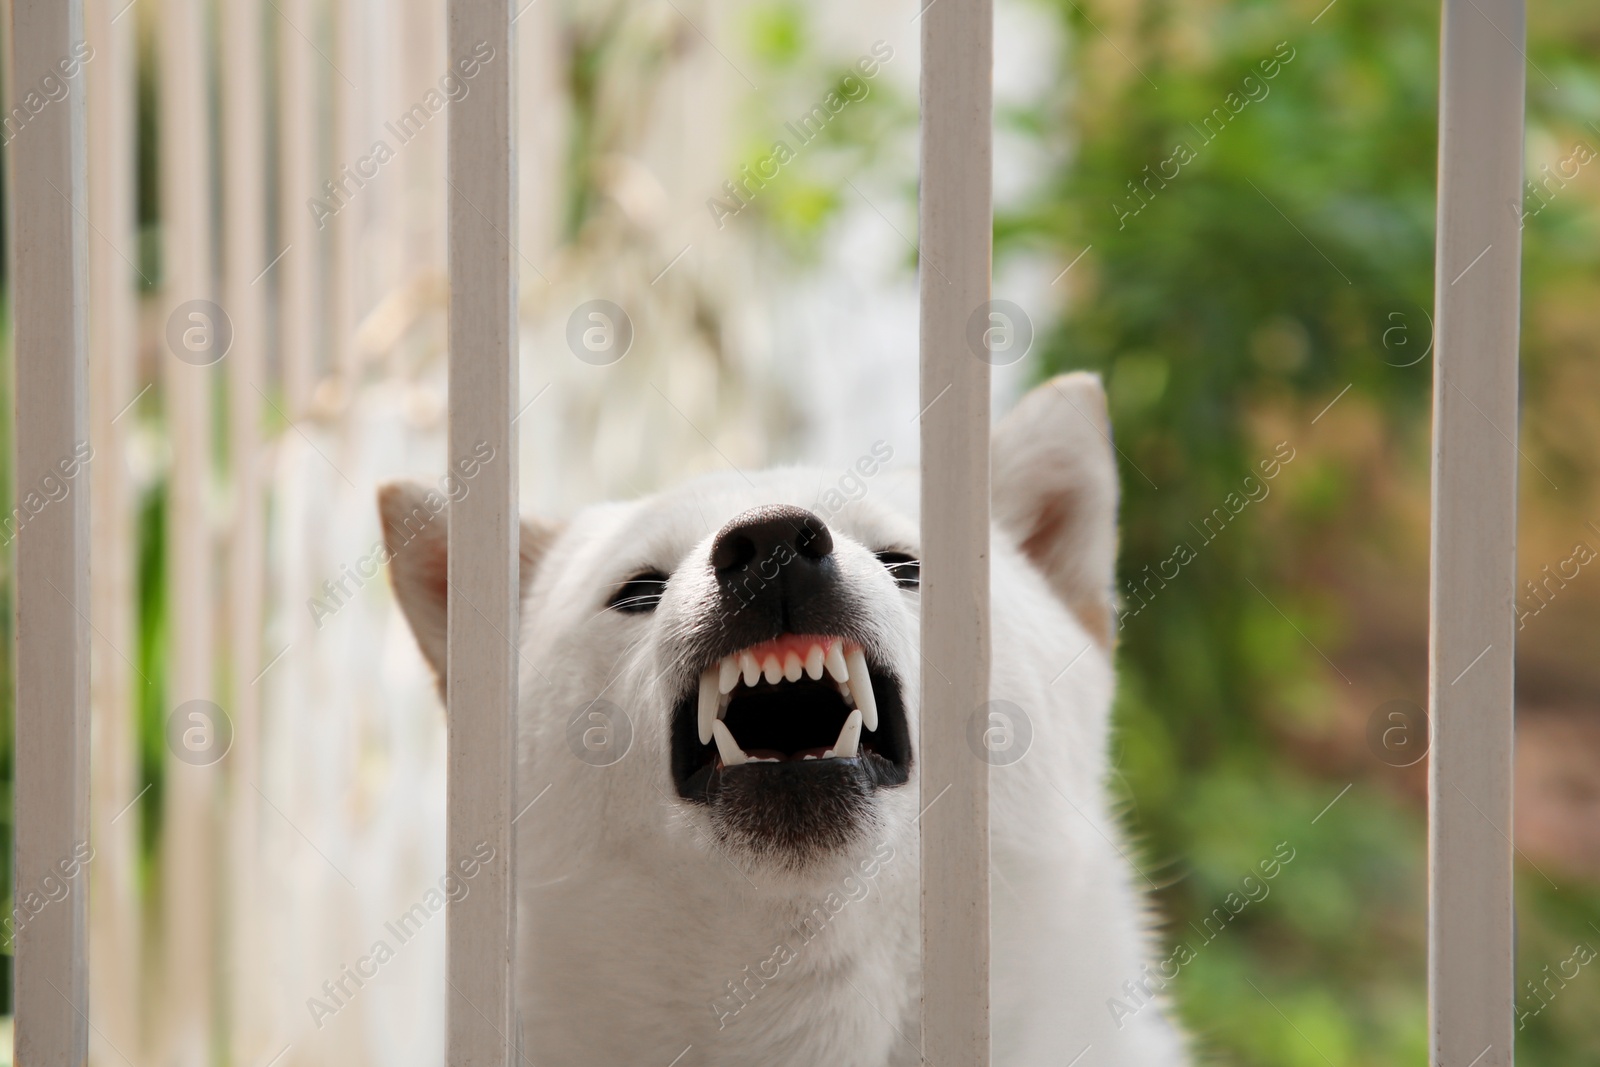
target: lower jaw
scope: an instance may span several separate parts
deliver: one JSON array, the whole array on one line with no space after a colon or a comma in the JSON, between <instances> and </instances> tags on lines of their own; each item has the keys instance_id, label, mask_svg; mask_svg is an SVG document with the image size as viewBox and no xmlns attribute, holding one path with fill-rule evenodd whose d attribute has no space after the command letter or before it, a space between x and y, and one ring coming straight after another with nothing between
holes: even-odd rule
<instances>
[{"instance_id":1,"label":"lower jaw","mask_svg":"<svg viewBox=\"0 0 1600 1067\"><path fill-rule=\"evenodd\" d=\"M895 769L891 762L867 756L850 759L745 765L710 772L703 795L716 836L734 853L792 870L801 870L858 846L878 823L874 798L883 768Z\"/></svg>"},{"instance_id":2,"label":"lower jaw","mask_svg":"<svg viewBox=\"0 0 1600 1067\"><path fill-rule=\"evenodd\" d=\"M741 792L747 793L770 786L787 791L806 782L822 787L829 782L847 778L855 779L866 792L905 784L909 776L907 770L873 752L864 752L856 757L819 760L788 760L781 762L754 762L729 769L716 763L706 765L679 783L679 794L687 799L703 803L714 803L730 781L741 784Z\"/></svg>"}]
</instances>

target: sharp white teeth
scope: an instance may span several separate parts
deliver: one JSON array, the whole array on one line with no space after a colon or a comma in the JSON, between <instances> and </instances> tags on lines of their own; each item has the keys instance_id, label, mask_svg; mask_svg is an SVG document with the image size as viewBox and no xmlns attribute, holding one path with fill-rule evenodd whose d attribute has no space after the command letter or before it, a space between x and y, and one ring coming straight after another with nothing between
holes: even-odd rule
<instances>
[{"instance_id":1,"label":"sharp white teeth","mask_svg":"<svg viewBox=\"0 0 1600 1067\"><path fill-rule=\"evenodd\" d=\"M862 649L854 649L846 655L845 660L848 670L848 683L856 706L862 713L866 729L874 732L878 727L878 714L875 697Z\"/></svg>"},{"instance_id":2,"label":"sharp white teeth","mask_svg":"<svg viewBox=\"0 0 1600 1067\"><path fill-rule=\"evenodd\" d=\"M805 669L807 676L813 680L820 680L823 674L823 666L824 654L821 645L812 645L805 660Z\"/></svg>"},{"instance_id":3,"label":"sharp white teeth","mask_svg":"<svg viewBox=\"0 0 1600 1067\"><path fill-rule=\"evenodd\" d=\"M725 694L730 693L737 684L739 679L740 667L738 657L731 655L726 657L721 661L719 669L718 688L719 693Z\"/></svg>"},{"instance_id":4,"label":"sharp white teeth","mask_svg":"<svg viewBox=\"0 0 1600 1067\"><path fill-rule=\"evenodd\" d=\"M850 673L841 650L841 643L837 641L830 641L825 653L825 663L827 671L836 681L843 682L848 681Z\"/></svg>"},{"instance_id":5,"label":"sharp white teeth","mask_svg":"<svg viewBox=\"0 0 1600 1067\"><path fill-rule=\"evenodd\" d=\"M837 688L851 710L833 748L827 750L827 757L852 758L858 755L861 731L877 731L879 722L877 702L863 650L858 647L847 650L841 638L828 638L809 646L803 656L796 650L765 652L740 651L729 655L702 672L698 697L698 732L702 744L715 740L725 768L753 762L739 747L722 719L738 685L753 686L764 680L773 686L782 681L799 682L804 676L816 681L827 677Z\"/></svg>"},{"instance_id":6,"label":"sharp white teeth","mask_svg":"<svg viewBox=\"0 0 1600 1067\"><path fill-rule=\"evenodd\" d=\"M858 753L859 741L863 723L862 711L858 707L849 714L833 747L825 752L825 758L855 758Z\"/></svg>"},{"instance_id":7,"label":"sharp white teeth","mask_svg":"<svg viewBox=\"0 0 1600 1067\"><path fill-rule=\"evenodd\" d=\"M735 767L748 762L748 758L736 742L725 724L719 720L712 720L712 730L724 767Z\"/></svg>"},{"instance_id":8,"label":"sharp white teeth","mask_svg":"<svg viewBox=\"0 0 1600 1067\"><path fill-rule=\"evenodd\" d=\"M721 695L718 690L719 668L713 667L704 671L701 677L698 704L698 730L701 744L709 743L712 738L713 724L717 721Z\"/></svg>"}]
</instances>

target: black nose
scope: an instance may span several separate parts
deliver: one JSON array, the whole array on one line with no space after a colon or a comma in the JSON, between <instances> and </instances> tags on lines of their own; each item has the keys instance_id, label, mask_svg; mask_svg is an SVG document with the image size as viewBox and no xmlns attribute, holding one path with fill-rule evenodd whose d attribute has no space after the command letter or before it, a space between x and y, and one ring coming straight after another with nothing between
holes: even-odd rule
<instances>
[{"instance_id":1,"label":"black nose","mask_svg":"<svg viewBox=\"0 0 1600 1067\"><path fill-rule=\"evenodd\" d=\"M791 505L767 505L744 512L726 524L714 538L710 562L719 575L728 576L753 564L770 567L782 567L796 557L817 562L833 552L832 536L822 519L810 511Z\"/></svg>"}]
</instances>

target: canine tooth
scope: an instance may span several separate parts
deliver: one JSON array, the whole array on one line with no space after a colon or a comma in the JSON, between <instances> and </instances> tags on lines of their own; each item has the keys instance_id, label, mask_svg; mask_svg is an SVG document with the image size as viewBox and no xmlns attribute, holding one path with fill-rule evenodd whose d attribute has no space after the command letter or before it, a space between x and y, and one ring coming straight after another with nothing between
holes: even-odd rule
<instances>
[{"instance_id":1,"label":"canine tooth","mask_svg":"<svg viewBox=\"0 0 1600 1067\"><path fill-rule=\"evenodd\" d=\"M841 649L841 643L837 641L830 641L825 652L825 663L827 671L836 681L843 682L848 681L850 673Z\"/></svg>"},{"instance_id":2,"label":"canine tooth","mask_svg":"<svg viewBox=\"0 0 1600 1067\"><path fill-rule=\"evenodd\" d=\"M796 682L802 677L802 663L797 653L790 651L786 656L784 663L784 679L789 682Z\"/></svg>"},{"instance_id":3,"label":"canine tooth","mask_svg":"<svg viewBox=\"0 0 1600 1067\"><path fill-rule=\"evenodd\" d=\"M823 674L823 663L824 655L822 646L813 644L808 652L805 662L805 672L813 680L820 680Z\"/></svg>"},{"instance_id":4,"label":"canine tooth","mask_svg":"<svg viewBox=\"0 0 1600 1067\"><path fill-rule=\"evenodd\" d=\"M739 679L740 666L738 656L730 655L723 658L719 665L718 691L723 694L730 693L737 684Z\"/></svg>"},{"instance_id":5,"label":"canine tooth","mask_svg":"<svg viewBox=\"0 0 1600 1067\"><path fill-rule=\"evenodd\" d=\"M710 667L701 674L698 704L698 728L701 744L709 743L712 739L712 723L717 721L721 695L718 690L718 668Z\"/></svg>"},{"instance_id":6,"label":"canine tooth","mask_svg":"<svg viewBox=\"0 0 1600 1067\"><path fill-rule=\"evenodd\" d=\"M878 714L875 697L862 649L854 649L845 657L849 673L849 685L857 708L862 712L866 730L875 731L878 727Z\"/></svg>"},{"instance_id":7,"label":"canine tooth","mask_svg":"<svg viewBox=\"0 0 1600 1067\"><path fill-rule=\"evenodd\" d=\"M765 680L770 684L775 684L783 674L783 667L775 654L769 654L765 661L763 669Z\"/></svg>"},{"instance_id":8,"label":"canine tooth","mask_svg":"<svg viewBox=\"0 0 1600 1067\"><path fill-rule=\"evenodd\" d=\"M853 758L857 756L863 721L862 711L858 708L848 716L834 745L824 756L831 758Z\"/></svg>"},{"instance_id":9,"label":"canine tooth","mask_svg":"<svg viewBox=\"0 0 1600 1067\"><path fill-rule=\"evenodd\" d=\"M721 720L714 720L712 726L713 733L724 767L733 767L749 762L748 758L736 742L726 725Z\"/></svg>"},{"instance_id":10,"label":"canine tooth","mask_svg":"<svg viewBox=\"0 0 1600 1067\"><path fill-rule=\"evenodd\" d=\"M739 660L743 683L747 686L754 686L760 675L761 671L760 666L748 651L739 653Z\"/></svg>"}]
</instances>

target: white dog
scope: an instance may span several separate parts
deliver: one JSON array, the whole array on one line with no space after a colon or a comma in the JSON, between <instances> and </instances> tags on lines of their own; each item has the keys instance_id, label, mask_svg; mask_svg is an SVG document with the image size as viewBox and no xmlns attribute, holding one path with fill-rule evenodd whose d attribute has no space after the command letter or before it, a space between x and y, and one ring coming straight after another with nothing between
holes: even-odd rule
<instances>
[{"instance_id":1,"label":"white dog","mask_svg":"<svg viewBox=\"0 0 1600 1067\"><path fill-rule=\"evenodd\" d=\"M918 724L918 510L913 473L883 470L893 451L881 443L846 473L796 469L710 475L642 500L589 507L564 525L524 522L519 790L524 802L546 791L518 826L519 992L526 1058L542 1067L753 1065L776 1067L877 1067L919 1063ZM996 724L1002 750L988 753L991 783L993 1050L997 1066L1172 1067L1188 1063L1183 1041L1157 1002L1145 908L1106 797L1117 485L1104 396L1097 378L1077 373L1042 385L999 425L993 439L992 696L1020 709ZM431 665L442 673L445 654L445 523L429 521L423 488L391 485L379 495L398 598Z\"/></svg>"}]
</instances>

